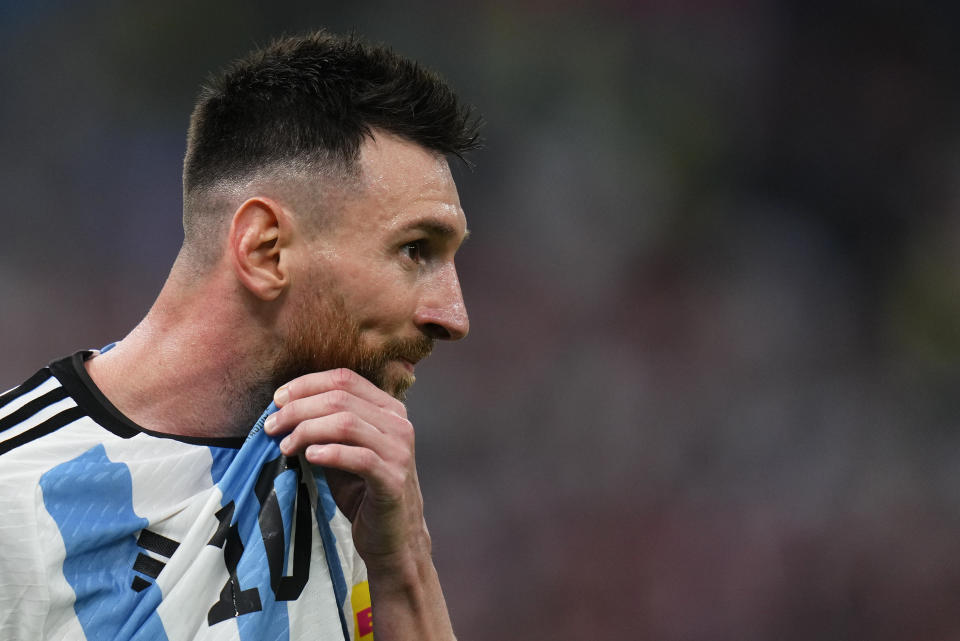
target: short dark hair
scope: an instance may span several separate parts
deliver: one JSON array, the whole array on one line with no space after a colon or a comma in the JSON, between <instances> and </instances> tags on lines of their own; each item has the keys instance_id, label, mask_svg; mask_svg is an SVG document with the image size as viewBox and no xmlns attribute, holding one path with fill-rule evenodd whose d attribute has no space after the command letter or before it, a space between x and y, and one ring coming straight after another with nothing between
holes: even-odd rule
<instances>
[{"instance_id":1,"label":"short dark hair","mask_svg":"<svg viewBox=\"0 0 960 641\"><path fill-rule=\"evenodd\" d=\"M480 145L479 118L471 108L463 104L440 76L380 45L372 45L354 34L338 35L321 30L306 35L281 38L237 61L211 78L202 89L191 117L183 173L184 198L227 179L241 178L272 164L294 161L332 165L345 170L355 169L363 139L379 129L409 140L435 152L459 157ZM185 226L190 215L185 211Z\"/></svg>"}]
</instances>

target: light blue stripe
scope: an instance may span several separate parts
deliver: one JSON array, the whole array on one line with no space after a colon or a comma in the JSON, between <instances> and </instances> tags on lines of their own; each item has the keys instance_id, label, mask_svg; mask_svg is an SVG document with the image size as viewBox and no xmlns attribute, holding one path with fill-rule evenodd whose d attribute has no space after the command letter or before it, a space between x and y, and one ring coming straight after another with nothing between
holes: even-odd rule
<instances>
[{"instance_id":1,"label":"light blue stripe","mask_svg":"<svg viewBox=\"0 0 960 641\"><path fill-rule=\"evenodd\" d=\"M235 506L233 522L237 524L244 551L237 568L237 575L241 589L257 588L264 610L239 615L236 620L241 641L287 641L289 637L289 622L286 603L276 603L270 584L269 568L258 519L260 506L255 490L255 483L264 464L280 455L279 446L263 430L263 424L267 416L278 409L271 403L252 430L244 443L222 475L217 485L222 493L221 505L227 505L232 501ZM282 513L291 511L293 500L286 500L290 507L282 506ZM295 479L295 472L289 472ZM288 515L283 518L288 523Z\"/></svg>"},{"instance_id":2,"label":"light blue stripe","mask_svg":"<svg viewBox=\"0 0 960 641\"><path fill-rule=\"evenodd\" d=\"M251 533L244 542L245 550L238 566L238 576L242 588L254 583L258 586L263 611L254 615L244 615L238 618L241 641L260 641L264 639L287 639L289 635L289 620L286 602L278 603L270 583L270 575L266 552L259 524L259 502L254 498L258 511L245 510L240 517L240 531ZM296 472L289 469L277 477L274 482L284 527L284 562L282 567L286 568L290 552L290 538L297 486Z\"/></svg>"},{"instance_id":3,"label":"light blue stripe","mask_svg":"<svg viewBox=\"0 0 960 641\"><path fill-rule=\"evenodd\" d=\"M62 573L76 594L74 609L88 641L166 640L167 636L156 610L162 598L160 590L154 584L138 593L130 587L134 577L133 565L140 549L137 545L137 533L147 526L147 520L137 516L132 504L132 480L127 465L110 461L103 446L97 445L74 459L48 470L40 479L45 508L57 524L66 549Z\"/></svg>"},{"instance_id":4,"label":"light blue stripe","mask_svg":"<svg viewBox=\"0 0 960 641\"><path fill-rule=\"evenodd\" d=\"M237 450L232 448L209 446L212 459L211 468L211 476L214 486L220 482L229 466L237 454Z\"/></svg>"},{"instance_id":5,"label":"light blue stripe","mask_svg":"<svg viewBox=\"0 0 960 641\"><path fill-rule=\"evenodd\" d=\"M262 611L238 615L237 620L241 641L285 641L289 639L289 620L286 602L277 602L270 583L269 567L259 522L261 506L254 488L264 464L280 456L277 440L268 436L263 430L265 418L278 409L271 403L249 434L244 444L231 460L214 451L214 463L211 472L222 493L221 506L234 502L235 508L233 522L237 524L244 550L237 568L237 576L241 589L255 588L259 591ZM329 523L336 511L336 506L321 468L312 468L318 496L317 505L313 506L333 587L344 638L350 638L343 610L347 597L347 585L337 551L337 542ZM284 525L284 569L289 561L295 500L297 493L297 476L294 470L286 470L273 481Z\"/></svg>"}]
</instances>

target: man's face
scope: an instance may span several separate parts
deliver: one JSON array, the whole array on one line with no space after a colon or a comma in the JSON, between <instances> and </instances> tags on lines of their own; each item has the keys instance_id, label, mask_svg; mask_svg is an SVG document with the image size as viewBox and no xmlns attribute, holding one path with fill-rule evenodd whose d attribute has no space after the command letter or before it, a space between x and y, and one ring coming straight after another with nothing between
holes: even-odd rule
<instances>
[{"instance_id":1,"label":"man's face","mask_svg":"<svg viewBox=\"0 0 960 641\"><path fill-rule=\"evenodd\" d=\"M467 234L465 218L446 159L411 143L379 131L373 140L367 140L361 149L362 188L359 194L346 199L332 221L304 242L290 291L294 308L281 372L286 376L340 367L353 369L401 400L414 380L414 365L429 354L435 340L456 340L466 335L469 325L453 257Z\"/></svg>"}]
</instances>

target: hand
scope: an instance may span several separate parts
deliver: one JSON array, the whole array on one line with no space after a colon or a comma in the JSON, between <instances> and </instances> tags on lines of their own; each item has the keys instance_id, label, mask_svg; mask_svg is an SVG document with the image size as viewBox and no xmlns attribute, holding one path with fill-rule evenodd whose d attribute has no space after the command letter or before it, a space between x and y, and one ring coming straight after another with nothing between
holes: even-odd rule
<instances>
[{"instance_id":1,"label":"hand","mask_svg":"<svg viewBox=\"0 0 960 641\"><path fill-rule=\"evenodd\" d=\"M304 375L278 389L274 399L280 409L267 419L265 429L270 436L286 435L279 447L286 456L303 453L308 462L324 467L331 492L339 508L352 521L354 544L370 570L400 568L410 553L430 556L430 543L423 515L423 503L415 466L414 431L402 403L351 370L339 369Z\"/></svg>"}]
</instances>

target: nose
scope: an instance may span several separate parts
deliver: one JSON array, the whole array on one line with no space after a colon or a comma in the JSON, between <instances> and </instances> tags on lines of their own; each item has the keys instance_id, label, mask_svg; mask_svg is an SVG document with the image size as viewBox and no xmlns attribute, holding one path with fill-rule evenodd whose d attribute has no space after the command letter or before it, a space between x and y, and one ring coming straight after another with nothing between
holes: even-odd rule
<instances>
[{"instance_id":1,"label":"nose","mask_svg":"<svg viewBox=\"0 0 960 641\"><path fill-rule=\"evenodd\" d=\"M469 320L464 302L458 277L453 265L441 271L435 280L425 286L415 316L414 320L419 329L427 335L437 340L458 340L464 338L469 330Z\"/></svg>"}]
</instances>

